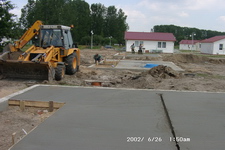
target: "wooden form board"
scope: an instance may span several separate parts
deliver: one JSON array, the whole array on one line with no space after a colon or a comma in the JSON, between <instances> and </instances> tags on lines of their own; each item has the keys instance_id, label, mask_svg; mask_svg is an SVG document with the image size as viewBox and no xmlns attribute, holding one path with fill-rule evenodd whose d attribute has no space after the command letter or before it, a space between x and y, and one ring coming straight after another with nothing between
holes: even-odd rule
<instances>
[{"instance_id":1,"label":"wooden form board","mask_svg":"<svg viewBox=\"0 0 225 150\"><path fill-rule=\"evenodd\" d=\"M43 101L37 101L21 100L9 99L8 101L8 105L11 106L19 106L23 108L24 107L31 107L46 108L51 108L51 107L55 109L58 109L64 105L66 103L62 103L50 101L49 102Z\"/></svg>"}]
</instances>

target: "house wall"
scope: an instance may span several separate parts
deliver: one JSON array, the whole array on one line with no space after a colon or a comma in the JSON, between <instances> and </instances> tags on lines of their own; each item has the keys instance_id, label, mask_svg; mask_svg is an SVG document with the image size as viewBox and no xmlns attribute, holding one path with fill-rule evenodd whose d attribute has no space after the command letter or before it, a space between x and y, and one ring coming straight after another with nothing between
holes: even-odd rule
<instances>
[{"instance_id":1,"label":"house wall","mask_svg":"<svg viewBox=\"0 0 225 150\"><path fill-rule=\"evenodd\" d=\"M198 50L199 52L200 48L200 43L197 43L193 45L193 49L192 46L192 44L180 44L179 47L180 50Z\"/></svg>"},{"instance_id":2,"label":"house wall","mask_svg":"<svg viewBox=\"0 0 225 150\"><path fill-rule=\"evenodd\" d=\"M213 54L213 43L201 43L201 50L200 48L201 53Z\"/></svg>"},{"instance_id":3,"label":"house wall","mask_svg":"<svg viewBox=\"0 0 225 150\"><path fill-rule=\"evenodd\" d=\"M225 55L225 39L219 41L217 41L213 43L202 43L201 46L201 53L214 54L216 54ZM220 44L223 44L223 48L221 51L220 48Z\"/></svg>"},{"instance_id":4,"label":"house wall","mask_svg":"<svg viewBox=\"0 0 225 150\"><path fill-rule=\"evenodd\" d=\"M218 41L214 43L213 52L213 54L218 54L225 55L225 39ZM223 48L221 51L220 48L220 44L223 44Z\"/></svg>"},{"instance_id":5,"label":"house wall","mask_svg":"<svg viewBox=\"0 0 225 150\"><path fill-rule=\"evenodd\" d=\"M153 50L162 50L164 54L165 53L173 53L174 51L174 42L168 41L143 41L143 47L145 50L149 50L151 52ZM136 43L134 42L138 40L127 40L126 43L126 50L127 52L131 52L131 48L130 48L133 43ZM166 42L166 48L158 48L158 42ZM135 48L135 52L137 52L139 48L138 46L136 47Z\"/></svg>"}]
</instances>

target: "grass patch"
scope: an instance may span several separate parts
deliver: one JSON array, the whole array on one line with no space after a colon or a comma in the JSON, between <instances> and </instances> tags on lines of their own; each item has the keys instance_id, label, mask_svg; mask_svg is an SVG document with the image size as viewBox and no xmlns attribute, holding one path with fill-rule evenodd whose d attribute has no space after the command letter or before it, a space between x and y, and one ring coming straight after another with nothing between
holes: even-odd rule
<instances>
[{"instance_id":1,"label":"grass patch","mask_svg":"<svg viewBox=\"0 0 225 150\"><path fill-rule=\"evenodd\" d=\"M212 55L202 54L198 54L198 56L200 56L212 58L225 58L225 55Z\"/></svg>"},{"instance_id":2,"label":"grass patch","mask_svg":"<svg viewBox=\"0 0 225 150\"><path fill-rule=\"evenodd\" d=\"M179 49L179 45L175 45L177 46L174 46L174 49Z\"/></svg>"},{"instance_id":3,"label":"grass patch","mask_svg":"<svg viewBox=\"0 0 225 150\"><path fill-rule=\"evenodd\" d=\"M201 77L213 79L218 79L225 80L225 76L218 75L214 75L201 73L197 73L196 75L197 77Z\"/></svg>"},{"instance_id":4,"label":"grass patch","mask_svg":"<svg viewBox=\"0 0 225 150\"><path fill-rule=\"evenodd\" d=\"M200 51L192 50L179 50L180 52L185 53L200 53Z\"/></svg>"}]
</instances>

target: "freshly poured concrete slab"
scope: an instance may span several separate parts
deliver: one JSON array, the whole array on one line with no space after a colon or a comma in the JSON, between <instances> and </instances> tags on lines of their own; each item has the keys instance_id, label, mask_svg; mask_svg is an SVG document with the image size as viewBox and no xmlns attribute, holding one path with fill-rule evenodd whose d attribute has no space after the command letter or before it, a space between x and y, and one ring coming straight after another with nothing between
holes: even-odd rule
<instances>
[{"instance_id":1,"label":"freshly poured concrete slab","mask_svg":"<svg viewBox=\"0 0 225 150\"><path fill-rule=\"evenodd\" d=\"M12 148L12 150L57 150L61 149L72 150L76 149L79 150L147 150L151 149L168 150L176 150L175 143L168 140L172 135L159 97L154 91L130 90L94 88L80 88L68 87L46 86L41 86L14 97L12 99L32 100L66 102L65 105L21 141Z\"/></svg>"},{"instance_id":2,"label":"freshly poured concrete slab","mask_svg":"<svg viewBox=\"0 0 225 150\"><path fill-rule=\"evenodd\" d=\"M168 92L163 94L164 99L174 128L176 133L177 139L180 140L179 144L182 150L223 150L225 147L225 93L214 93L188 92L178 93Z\"/></svg>"},{"instance_id":3,"label":"freshly poured concrete slab","mask_svg":"<svg viewBox=\"0 0 225 150\"><path fill-rule=\"evenodd\" d=\"M176 150L175 143L169 127L169 123L167 119L158 93L162 93L178 142L179 146L181 150L194 150L198 149L211 150L223 150L225 146L225 108L225 93L188 92L163 91L141 90L112 89L94 88L68 87L46 86L41 86L14 97L12 99L33 100L50 101L67 102L65 105L21 141L12 148L12 150L26 150L30 149L35 150L44 149L48 150L59 149L78 149L84 150L95 149L120 150L153 149L166 150L171 149ZM127 137L144 137L143 142L127 142ZM161 138L162 142L156 142L156 138Z\"/></svg>"},{"instance_id":4,"label":"freshly poured concrete slab","mask_svg":"<svg viewBox=\"0 0 225 150\"><path fill-rule=\"evenodd\" d=\"M161 57L161 55L159 54L150 54L146 53L140 54L137 53L133 54L126 54L126 58L135 57L141 58L144 57Z\"/></svg>"},{"instance_id":5,"label":"freshly poured concrete slab","mask_svg":"<svg viewBox=\"0 0 225 150\"><path fill-rule=\"evenodd\" d=\"M115 68L118 69L140 69L149 70L149 68L145 68L143 67L147 64L155 64L167 66L172 68L173 70L178 71L185 71L179 67L172 62L160 61L145 61L129 60L121 60Z\"/></svg>"}]
</instances>

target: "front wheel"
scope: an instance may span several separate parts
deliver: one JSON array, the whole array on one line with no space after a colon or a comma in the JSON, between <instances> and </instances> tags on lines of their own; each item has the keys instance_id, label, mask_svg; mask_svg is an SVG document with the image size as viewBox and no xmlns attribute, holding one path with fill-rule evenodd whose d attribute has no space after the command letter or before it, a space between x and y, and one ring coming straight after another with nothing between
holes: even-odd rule
<instances>
[{"instance_id":1,"label":"front wheel","mask_svg":"<svg viewBox=\"0 0 225 150\"><path fill-rule=\"evenodd\" d=\"M75 52L74 53L70 55L65 58L66 68L66 74L72 75L76 73L78 70L79 66L78 65L77 56Z\"/></svg>"},{"instance_id":2,"label":"front wheel","mask_svg":"<svg viewBox=\"0 0 225 150\"><path fill-rule=\"evenodd\" d=\"M65 65L58 65L56 69L55 67L55 80L58 81L59 81L64 78L65 72Z\"/></svg>"}]
</instances>

